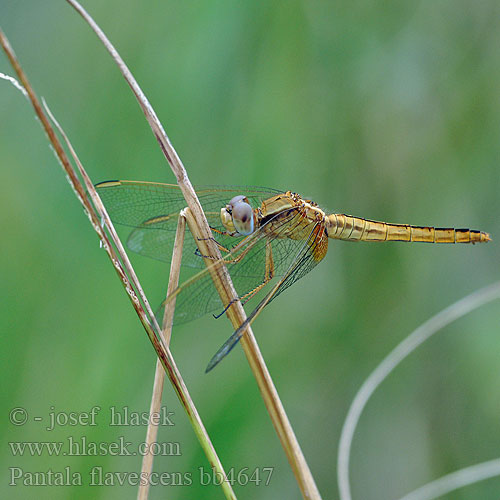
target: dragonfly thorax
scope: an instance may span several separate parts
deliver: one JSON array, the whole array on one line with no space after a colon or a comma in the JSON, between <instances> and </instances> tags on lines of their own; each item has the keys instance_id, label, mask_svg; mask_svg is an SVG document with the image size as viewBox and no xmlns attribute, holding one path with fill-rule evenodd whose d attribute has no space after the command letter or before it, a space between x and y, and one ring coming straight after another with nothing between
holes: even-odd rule
<instances>
[{"instance_id":1,"label":"dragonfly thorax","mask_svg":"<svg viewBox=\"0 0 500 500\"><path fill-rule=\"evenodd\" d=\"M247 198L243 194L232 198L228 204L221 209L221 221L224 227L232 234L237 234L245 236L252 234L255 229L255 217L254 212Z\"/></svg>"}]
</instances>

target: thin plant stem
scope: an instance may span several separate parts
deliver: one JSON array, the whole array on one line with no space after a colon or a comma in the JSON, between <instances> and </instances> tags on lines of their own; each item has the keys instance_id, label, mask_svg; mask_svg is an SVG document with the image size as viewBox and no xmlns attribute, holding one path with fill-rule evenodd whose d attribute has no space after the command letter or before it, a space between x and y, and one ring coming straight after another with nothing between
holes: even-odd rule
<instances>
[{"instance_id":1,"label":"thin plant stem","mask_svg":"<svg viewBox=\"0 0 500 500\"><path fill-rule=\"evenodd\" d=\"M173 251L166 297L170 296L178 286L179 281L182 256L186 224L185 210L182 210L179 215L175 238ZM167 345L169 344L171 336L176 300L176 296L172 300L167 303L164 312L162 324L162 329Z\"/></svg>"},{"instance_id":2,"label":"thin plant stem","mask_svg":"<svg viewBox=\"0 0 500 500\"><path fill-rule=\"evenodd\" d=\"M103 248L109 257L120 280L171 382L186 412L191 424L210 463L218 473L225 477L224 470L206 431L168 347L164 344L160 336L161 330L153 314L126 254L106 211L91 182L83 166L78 159L68 139L59 126L59 130L63 136L75 160L82 175L88 191L88 195L74 168L71 164L48 118L44 113L39 101L2 30L0 30L0 43L18 77L20 83L24 88L60 163L74 192L81 204L100 240ZM226 481L222 481L221 486L226 498L232 499L236 498L230 484ZM122 261L130 274L128 276L123 268ZM111 241L105 231L104 227L108 230ZM112 240L117 250L111 245ZM89 200L90 195L93 205Z\"/></svg>"},{"instance_id":3,"label":"thin plant stem","mask_svg":"<svg viewBox=\"0 0 500 500\"><path fill-rule=\"evenodd\" d=\"M157 358L147 432L145 442L147 451L143 457L141 472L141 477L150 477L153 468L154 454L151 452L152 448L152 444L156 442L158 430L158 420L153 417L160 414L165 372L159 359ZM168 285L167 290L167 297L178 287L186 223L183 213L179 215L177 228L172 255ZM170 342L175 305L175 298L166 304L163 318L162 329L162 336L165 343L168 347ZM146 481L140 483L138 491L138 500L145 500L148 498L150 482Z\"/></svg>"},{"instance_id":4,"label":"thin plant stem","mask_svg":"<svg viewBox=\"0 0 500 500\"><path fill-rule=\"evenodd\" d=\"M500 298L500 281L474 292L451 305L440 312L421 325L392 350L389 354L366 379L357 393L350 407L342 429L338 453L338 466L337 473L340 496L340 500L352 500L349 479L349 461L352 442L355 430L362 412L373 393L393 370L422 343L446 326L481 306Z\"/></svg>"},{"instance_id":5,"label":"thin plant stem","mask_svg":"<svg viewBox=\"0 0 500 500\"><path fill-rule=\"evenodd\" d=\"M188 221L189 228L199 244L202 255L207 256L210 263L217 262L221 264L213 266L210 272L215 286L224 305L232 304L226 312L235 330L247 319L240 301L235 300L237 295L218 248L212 240L212 234L202 208L182 163L166 134L155 112L135 79L116 50L96 23L76 0L67 0L84 19L94 31L114 60L135 96L176 178L192 217ZM251 327L247 326L241 342L247 358L272 421L295 476L303 497L318 499L320 495L305 459L261 355Z\"/></svg>"},{"instance_id":6,"label":"thin plant stem","mask_svg":"<svg viewBox=\"0 0 500 500\"><path fill-rule=\"evenodd\" d=\"M265 404L301 490L304 498L321 498L299 445L264 360L254 336L245 334L241 338L241 343L250 366L258 385ZM208 255L207 240L202 237L194 218L188 208L185 212L188 226L198 245L201 255ZM227 310L227 314L235 329L245 321L246 317L241 302L237 301ZM211 260L206 258L207 267L212 275L216 275L219 266ZM224 304L229 303L229 295L221 295ZM247 332L252 330L248 327Z\"/></svg>"},{"instance_id":7,"label":"thin plant stem","mask_svg":"<svg viewBox=\"0 0 500 500\"><path fill-rule=\"evenodd\" d=\"M500 476L500 458L466 467L446 475L419 488L401 498L400 500L432 500L443 496L458 489L496 476Z\"/></svg>"}]
</instances>

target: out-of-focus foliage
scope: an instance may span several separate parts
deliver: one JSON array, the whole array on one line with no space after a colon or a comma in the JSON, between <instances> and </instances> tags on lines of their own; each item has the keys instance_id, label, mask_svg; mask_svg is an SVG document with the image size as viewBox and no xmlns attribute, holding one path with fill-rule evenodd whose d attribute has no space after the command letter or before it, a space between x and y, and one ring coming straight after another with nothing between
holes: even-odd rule
<instances>
[{"instance_id":1,"label":"out-of-focus foliage","mask_svg":"<svg viewBox=\"0 0 500 500\"><path fill-rule=\"evenodd\" d=\"M342 423L356 389L387 352L428 317L468 293L499 279L500 145L500 7L498 1L382 2L127 2L90 0L83 2L124 57L156 109L194 184L246 184L292 189L333 210L380 220L427 225L469 227L491 232L494 241L486 245L460 246L331 243L328 257L313 272L273 302L255 324L255 332L323 497L336 498L336 450ZM1 131L0 135L2 250L2 475L2 498L135 498L135 486L90 486L92 468L99 466L104 473L133 473L140 470L140 456L82 456L16 455L6 443L32 441L62 442L67 453L70 439L91 442L130 441L131 454L144 439L145 426L110 426L110 408L148 411L155 360L153 350L25 100L10 85L0 82ZM355 499L394 499L443 474L499 455L500 443L499 303L487 306L446 329L418 351L390 377L368 406L353 444L352 479ZM44 97L71 138L94 182L119 178L175 182L142 115L112 61L80 17L61 1L1 0L1 24L37 91ZM174 330L172 349L226 469L274 467L270 485L234 486L240 498L299 498L299 492L239 347L210 375L202 373L211 356L231 331L228 321L206 317ZM152 489L151 498L221 498L219 488L201 486L200 470L209 466L169 385L163 398L175 425L161 428L159 442L179 444L180 456L157 456L155 471L184 474L193 484ZM11 468L27 473L66 470L81 475L82 486L23 487L21 478L9 487ZM166 287L168 266L136 256L134 262L152 303L159 303ZM50 412L89 412L93 406L101 407L95 426L59 426L50 431ZM465 489L448 498L498 499L498 478ZM17 427L8 422L8 412L17 406L28 410L29 422ZM2 53L0 71L12 73Z\"/></svg>"}]
</instances>

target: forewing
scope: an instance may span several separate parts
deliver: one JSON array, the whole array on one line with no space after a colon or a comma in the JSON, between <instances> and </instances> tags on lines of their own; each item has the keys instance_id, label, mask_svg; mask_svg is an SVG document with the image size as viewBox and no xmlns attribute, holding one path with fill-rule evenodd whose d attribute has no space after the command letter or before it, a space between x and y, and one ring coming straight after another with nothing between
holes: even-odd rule
<instances>
[{"instance_id":1,"label":"forewing","mask_svg":"<svg viewBox=\"0 0 500 500\"><path fill-rule=\"evenodd\" d=\"M141 255L165 262L170 262L178 221L179 213L166 216L159 216L144 222L142 225L134 229L127 238L127 245L130 250ZM184 241L182 260L182 265L198 268L203 268L204 264L197 250L196 242L188 234ZM209 224L216 224L220 219L220 215L206 213Z\"/></svg>"},{"instance_id":2,"label":"forewing","mask_svg":"<svg viewBox=\"0 0 500 500\"><path fill-rule=\"evenodd\" d=\"M187 206L181 191L177 185L137 181L107 181L95 186L114 223L134 227L127 240L128 247L133 251L142 255L166 262L170 262L174 239L180 211ZM225 229L221 224L220 211L232 197L242 194L248 197L253 208L259 206L263 200L280 192L266 188L230 187L217 187L207 186L196 190L210 226L214 229L214 237L222 248L231 248L241 239L221 234ZM185 239L182 264L189 267L204 268L203 260L196 251L196 242L189 236Z\"/></svg>"}]
</instances>

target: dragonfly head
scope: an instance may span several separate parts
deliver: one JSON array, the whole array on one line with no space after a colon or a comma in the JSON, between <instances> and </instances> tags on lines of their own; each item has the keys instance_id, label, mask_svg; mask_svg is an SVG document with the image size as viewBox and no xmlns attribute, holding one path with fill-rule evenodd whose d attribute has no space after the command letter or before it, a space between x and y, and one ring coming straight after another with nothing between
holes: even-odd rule
<instances>
[{"instance_id":1,"label":"dragonfly head","mask_svg":"<svg viewBox=\"0 0 500 500\"><path fill-rule=\"evenodd\" d=\"M245 236L253 233L255 226L254 214L248 199L243 194L232 198L228 204L221 209L221 221L224 226L229 232L233 233L235 232Z\"/></svg>"}]
</instances>

